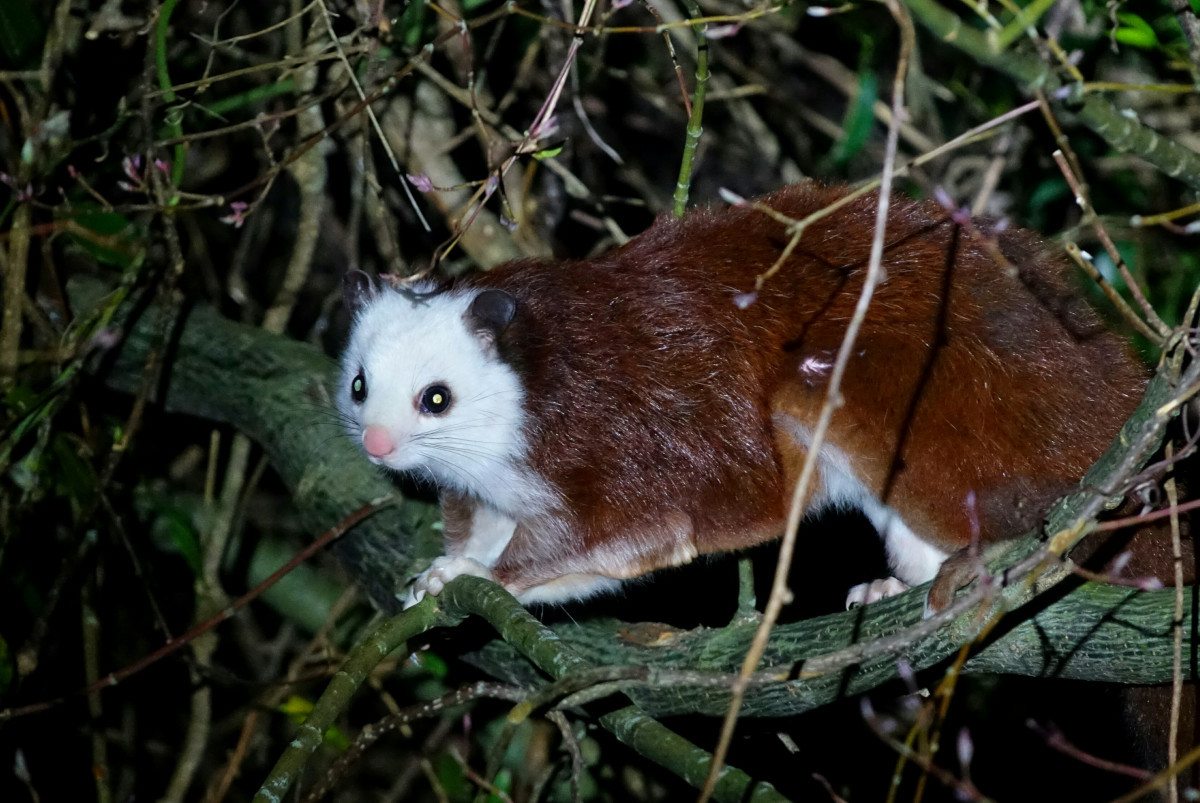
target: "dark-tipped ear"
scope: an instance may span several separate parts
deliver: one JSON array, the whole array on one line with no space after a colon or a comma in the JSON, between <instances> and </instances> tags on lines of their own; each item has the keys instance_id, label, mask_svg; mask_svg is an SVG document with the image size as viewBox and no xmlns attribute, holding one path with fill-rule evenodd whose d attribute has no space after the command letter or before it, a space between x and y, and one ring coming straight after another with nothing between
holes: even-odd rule
<instances>
[{"instance_id":1,"label":"dark-tipped ear","mask_svg":"<svg viewBox=\"0 0 1200 803\"><path fill-rule=\"evenodd\" d=\"M360 270L352 270L345 274L342 281L343 304L352 314L356 314L380 292L380 286L374 278Z\"/></svg>"},{"instance_id":2,"label":"dark-tipped ear","mask_svg":"<svg viewBox=\"0 0 1200 803\"><path fill-rule=\"evenodd\" d=\"M492 346L515 317L517 302L513 296L505 291L494 289L487 289L479 293L472 302L465 314L466 323L469 329L484 342L485 346Z\"/></svg>"}]
</instances>

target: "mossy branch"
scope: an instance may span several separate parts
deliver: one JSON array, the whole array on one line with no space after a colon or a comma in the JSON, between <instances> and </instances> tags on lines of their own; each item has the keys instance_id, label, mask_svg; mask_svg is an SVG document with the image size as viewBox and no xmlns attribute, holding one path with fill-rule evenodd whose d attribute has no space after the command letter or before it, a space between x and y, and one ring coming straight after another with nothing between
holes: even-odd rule
<instances>
[{"instance_id":1,"label":"mossy branch","mask_svg":"<svg viewBox=\"0 0 1200 803\"><path fill-rule=\"evenodd\" d=\"M1200 189L1200 155L1178 143L1159 134L1099 94L1080 95L1077 89L1067 96L1067 104L1085 125L1117 150L1137 154L1166 174L1183 182L1194 189ZM1035 55L994 47L986 34L967 26L960 17L933 0L903 0L916 21L948 44L968 54L979 63L992 68L1020 83L1029 92L1040 90L1051 96L1064 85L1055 70Z\"/></svg>"}]
</instances>

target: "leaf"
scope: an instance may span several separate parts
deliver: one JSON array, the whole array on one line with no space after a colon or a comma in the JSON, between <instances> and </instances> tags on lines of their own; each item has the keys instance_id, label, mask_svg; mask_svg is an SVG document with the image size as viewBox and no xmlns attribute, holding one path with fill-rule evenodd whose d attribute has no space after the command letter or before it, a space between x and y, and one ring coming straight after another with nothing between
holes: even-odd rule
<instances>
[{"instance_id":1,"label":"leaf","mask_svg":"<svg viewBox=\"0 0 1200 803\"><path fill-rule=\"evenodd\" d=\"M1037 222L1046 217L1048 208L1057 204L1070 195L1070 189L1065 180L1060 176L1051 176L1039 182L1032 192L1027 203L1027 214L1030 221L1036 227Z\"/></svg>"},{"instance_id":2,"label":"leaf","mask_svg":"<svg viewBox=\"0 0 1200 803\"><path fill-rule=\"evenodd\" d=\"M874 70L871 66L871 48L868 43L864 42L863 54L860 58L857 89L843 121L842 136L834 146L830 157L836 167L843 167L860 152L866 143L875 125L873 106L878 98L878 79Z\"/></svg>"},{"instance_id":3,"label":"leaf","mask_svg":"<svg viewBox=\"0 0 1200 803\"><path fill-rule=\"evenodd\" d=\"M435 678L442 679L446 677L448 673L448 666L445 660L436 654L429 650L423 650L418 655L417 660L423 669Z\"/></svg>"},{"instance_id":4,"label":"leaf","mask_svg":"<svg viewBox=\"0 0 1200 803\"><path fill-rule=\"evenodd\" d=\"M1158 38L1150 24L1140 17L1129 13L1120 13L1116 15L1121 25L1114 33L1114 39L1120 43L1144 49L1154 49L1160 46Z\"/></svg>"},{"instance_id":5,"label":"leaf","mask_svg":"<svg viewBox=\"0 0 1200 803\"><path fill-rule=\"evenodd\" d=\"M190 519L183 511L176 509L166 509L155 523L155 527L168 538L171 543L178 551L187 563L194 576L199 577L203 570L201 552L197 536Z\"/></svg>"},{"instance_id":6,"label":"leaf","mask_svg":"<svg viewBox=\"0 0 1200 803\"><path fill-rule=\"evenodd\" d=\"M502 768L497 773L493 784L496 789L506 795L512 791L512 783L513 779L512 772L507 768ZM505 797L495 793L489 793L487 799L488 803L505 803Z\"/></svg>"},{"instance_id":7,"label":"leaf","mask_svg":"<svg viewBox=\"0 0 1200 803\"><path fill-rule=\"evenodd\" d=\"M120 213L97 211L88 211L74 214L67 218L66 229L75 243L98 262L126 271L135 270L143 263L145 255L145 230Z\"/></svg>"},{"instance_id":8,"label":"leaf","mask_svg":"<svg viewBox=\"0 0 1200 803\"><path fill-rule=\"evenodd\" d=\"M449 753L443 752L436 756L433 761L435 776L441 789L445 794L446 799L453 800L469 799L470 785L462 766Z\"/></svg>"},{"instance_id":9,"label":"leaf","mask_svg":"<svg viewBox=\"0 0 1200 803\"><path fill-rule=\"evenodd\" d=\"M553 158L559 155L563 149L563 144L558 144L558 145L541 150L533 153L533 159L542 160Z\"/></svg>"},{"instance_id":10,"label":"leaf","mask_svg":"<svg viewBox=\"0 0 1200 803\"><path fill-rule=\"evenodd\" d=\"M400 18L398 39L402 40L409 50L414 50L422 44L422 34L425 26L426 12L426 3L409 3Z\"/></svg>"},{"instance_id":11,"label":"leaf","mask_svg":"<svg viewBox=\"0 0 1200 803\"><path fill-rule=\"evenodd\" d=\"M279 706L278 710L287 716L294 724L302 725L311 713L313 708L312 700L296 695L292 695ZM324 734L324 742L326 746L339 752L347 750L352 742L340 729L331 726Z\"/></svg>"}]
</instances>

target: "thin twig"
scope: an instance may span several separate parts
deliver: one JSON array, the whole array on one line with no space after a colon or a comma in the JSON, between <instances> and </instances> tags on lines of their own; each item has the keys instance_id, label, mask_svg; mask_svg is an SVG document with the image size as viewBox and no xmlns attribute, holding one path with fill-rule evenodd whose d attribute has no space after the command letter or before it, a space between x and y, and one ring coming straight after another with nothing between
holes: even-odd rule
<instances>
[{"instance_id":1,"label":"thin twig","mask_svg":"<svg viewBox=\"0 0 1200 803\"><path fill-rule=\"evenodd\" d=\"M364 109L379 142L385 153L404 192L407 200L418 221L427 233L432 230L413 194L408 182L405 178L388 138L383 131L372 107L368 104ZM332 20L324 0L317 0L320 9L325 21L328 34L339 56L348 77L361 101L367 101L367 96L356 75L355 70L348 60L333 26Z\"/></svg>"},{"instance_id":2,"label":"thin twig","mask_svg":"<svg viewBox=\"0 0 1200 803\"><path fill-rule=\"evenodd\" d=\"M1183 564L1178 506L1178 496L1174 472L1165 481L1165 489L1172 514L1170 518L1175 596L1174 600L1172 685L1167 753L1167 766L1174 766L1178 759L1178 739L1180 720L1180 710L1183 693L1182 660L1184 588L1183 573ZM1169 803L1178 803L1178 784L1173 782L1167 789ZM1172 456L1172 444L1168 443L1166 447L1166 455L1168 459Z\"/></svg>"},{"instance_id":3,"label":"thin twig","mask_svg":"<svg viewBox=\"0 0 1200 803\"><path fill-rule=\"evenodd\" d=\"M395 503L394 497L371 502L352 513L299 552L257 586L238 598L227 607L206 621L195 626L182 635L168 640L164 645L152 653L101 679L80 689L72 694L88 694L96 690L114 686L151 665L187 644L196 637L210 630L228 619L275 584L299 565L340 537L370 515ZM64 701L67 697L63 696L28 705L0 710L0 722L46 710Z\"/></svg>"},{"instance_id":4,"label":"thin twig","mask_svg":"<svg viewBox=\"0 0 1200 803\"><path fill-rule=\"evenodd\" d=\"M1172 330L1158 315L1145 297L1122 257L1095 213L1082 182L1071 168L1062 150L1056 150L1053 155L1055 160L1074 194L1075 201L1083 213L1085 222L1091 223L1098 237L1124 279L1135 300L1141 308L1148 324L1158 333L1158 342L1163 342Z\"/></svg>"},{"instance_id":5,"label":"thin twig","mask_svg":"<svg viewBox=\"0 0 1200 803\"><path fill-rule=\"evenodd\" d=\"M731 691L731 699L707 778L697 803L705 803L711 796L731 742L748 681L755 672L765 651L770 633L790 593L787 584L800 521L807 504L821 450L834 412L841 404L840 387L859 331L865 319L873 293L882 275L882 260L888 212L900 126L905 117L904 85L915 37L911 21L896 0L887 0L888 7L899 25L901 43L895 78L893 82L892 120L888 128L876 214L875 229L864 285L853 315L847 326L830 378L825 400L808 448L808 453L794 492L770 594L762 619L741 668L739 681Z\"/></svg>"},{"instance_id":6,"label":"thin twig","mask_svg":"<svg viewBox=\"0 0 1200 803\"><path fill-rule=\"evenodd\" d=\"M513 685L484 681L478 681L426 702L407 707L363 728L351 744L328 769L320 781L304 798L304 803L317 803L332 791L371 745L384 736L412 722L440 715L448 709L481 699L497 699L513 702L519 702L527 697L529 690Z\"/></svg>"}]
</instances>

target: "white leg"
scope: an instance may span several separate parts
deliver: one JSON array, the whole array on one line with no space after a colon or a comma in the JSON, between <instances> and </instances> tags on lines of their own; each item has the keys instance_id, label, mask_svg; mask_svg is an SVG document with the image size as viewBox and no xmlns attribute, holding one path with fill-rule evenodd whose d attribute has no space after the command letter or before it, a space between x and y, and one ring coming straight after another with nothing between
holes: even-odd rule
<instances>
[{"instance_id":1,"label":"white leg","mask_svg":"<svg viewBox=\"0 0 1200 803\"><path fill-rule=\"evenodd\" d=\"M516 526L516 520L480 502L475 508L472 515L470 536L457 548L453 550L456 555L472 559L488 567L494 566L512 539Z\"/></svg>"},{"instance_id":2,"label":"white leg","mask_svg":"<svg viewBox=\"0 0 1200 803\"><path fill-rule=\"evenodd\" d=\"M421 601L427 593L436 596L441 593L447 583L462 575L476 576L488 579L493 579L490 568L473 559L459 556L443 556L434 560L430 568L418 575L410 586L404 604L404 609L408 609Z\"/></svg>"}]
</instances>

